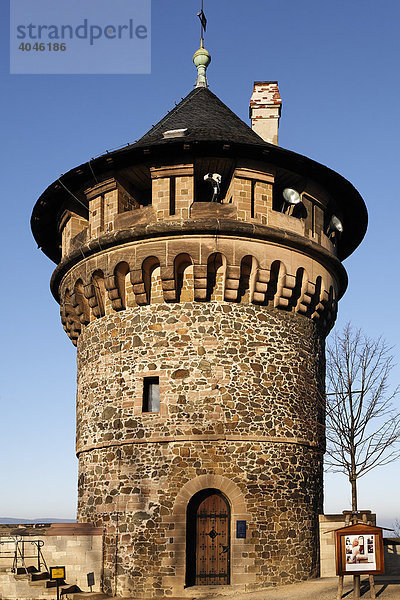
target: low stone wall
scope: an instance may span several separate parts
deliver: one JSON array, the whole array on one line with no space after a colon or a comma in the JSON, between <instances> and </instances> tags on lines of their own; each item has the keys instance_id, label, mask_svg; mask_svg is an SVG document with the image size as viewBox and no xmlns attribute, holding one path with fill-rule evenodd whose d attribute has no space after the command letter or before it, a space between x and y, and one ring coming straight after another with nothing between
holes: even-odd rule
<instances>
[{"instance_id":1,"label":"low stone wall","mask_svg":"<svg viewBox=\"0 0 400 600\"><path fill-rule=\"evenodd\" d=\"M319 529L320 551L320 577L332 577L336 575L335 552L335 530L345 526L345 518L343 514L337 514L333 515L319 515Z\"/></svg>"},{"instance_id":2,"label":"low stone wall","mask_svg":"<svg viewBox=\"0 0 400 600\"><path fill-rule=\"evenodd\" d=\"M92 591L101 591L103 572L103 530L99 528L94 528L85 524L57 524L30 526L0 525L0 532L0 566L0 599L12 600L17 599L34 599L54 597L54 590L45 589L45 581L32 583L27 576L17 576L11 571L13 559L12 554L15 548L15 536L24 541L25 555L32 558L26 558L26 566L37 566L37 559L32 557L35 553L35 546L31 544L32 540L42 540L44 544L41 549L48 568L55 566L66 566L66 581L68 585L76 585L83 591L89 591L87 584L87 574L93 571L95 578L95 584ZM18 567L22 566L19 560Z\"/></svg>"},{"instance_id":3,"label":"low stone wall","mask_svg":"<svg viewBox=\"0 0 400 600\"><path fill-rule=\"evenodd\" d=\"M384 554L385 574L400 577L400 538L384 538Z\"/></svg>"}]
</instances>

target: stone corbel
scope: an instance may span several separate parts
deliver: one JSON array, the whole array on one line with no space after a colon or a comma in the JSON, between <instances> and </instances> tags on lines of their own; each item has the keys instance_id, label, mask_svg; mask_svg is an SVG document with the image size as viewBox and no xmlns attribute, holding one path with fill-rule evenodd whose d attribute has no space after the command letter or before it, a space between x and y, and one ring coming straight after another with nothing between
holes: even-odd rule
<instances>
[{"instance_id":1,"label":"stone corbel","mask_svg":"<svg viewBox=\"0 0 400 600\"><path fill-rule=\"evenodd\" d=\"M84 286L84 294L92 311L94 316L98 318L102 316L100 307L99 307L94 285L92 282Z\"/></svg>"},{"instance_id":2,"label":"stone corbel","mask_svg":"<svg viewBox=\"0 0 400 600\"><path fill-rule=\"evenodd\" d=\"M307 314L308 313L314 297L315 295L315 284L308 281L302 286L302 292L296 306L295 311L303 314ZM303 275L306 277L306 274Z\"/></svg>"},{"instance_id":3,"label":"stone corbel","mask_svg":"<svg viewBox=\"0 0 400 600\"><path fill-rule=\"evenodd\" d=\"M64 330L68 335L67 320L65 308L65 303L63 302L61 302L60 307L60 312L61 322Z\"/></svg>"},{"instance_id":4,"label":"stone corbel","mask_svg":"<svg viewBox=\"0 0 400 600\"><path fill-rule=\"evenodd\" d=\"M107 276L104 281L106 290L107 290L113 309L117 311L124 309L123 303L121 298L120 293L115 275Z\"/></svg>"},{"instance_id":5,"label":"stone corbel","mask_svg":"<svg viewBox=\"0 0 400 600\"><path fill-rule=\"evenodd\" d=\"M337 313L337 303L332 287L329 293L329 298L324 315L324 323L326 327L330 329L333 325L336 319Z\"/></svg>"},{"instance_id":6,"label":"stone corbel","mask_svg":"<svg viewBox=\"0 0 400 600\"><path fill-rule=\"evenodd\" d=\"M327 291L322 289L316 304L314 311L311 315L311 319L314 320L319 320L322 315L326 309L327 306L329 302L329 296L327 292Z\"/></svg>"},{"instance_id":7,"label":"stone corbel","mask_svg":"<svg viewBox=\"0 0 400 600\"><path fill-rule=\"evenodd\" d=\"M86 325L90 322L90 317L88 308L86 301L86 299L82 293L76 290L71 295L71 303L75 313L81 324Z\"/></svg>"},{"instance_id":8,"label":"stone corbel","mask_svg":"<svg viewBox=\"0 0 400 600\"><path fill-rule=\"evenodd\" d=\"M274 302L274 307L279 308L285 308L289 306L289 302L292 296L294 289L296 285L296 277L292 275L285 274L278 279L277 291L275 295Z\"/></svg>"},{"instance_id":9,"label":"stone corbel","mask_svg":"<svg viewBox=\"0 0 400 600\"><path fill-rule=\"evenodd\" d=\"M240 266L227 266L226 273L225 283L224 298L225 301L229 301L233 302L238 300L238 294L240 283Z\"/></svg>"},{"instance_id":10,"label":"stone corbel","mask_svg":"<svg viewBox=\"0 0 400 600\"><path fill-rule=\"evenodd\" d=\"M176 279L174 266L167 267L160 267L160 274L162 282L163 295L166 302L173 302L177 300Z\"/></svg>"},{"instance_id":11,"label":"stone corbel","mask_svg":"<svg viewBox=\"0 0 400 600\"><path fill-rule=\"evenodd\" d=\"M75 312L71 302L71 295L67 292L64 297L64 301L61 307L61 319L64 329L69 337L75 345L78 338L81 332L81 324Z\"/></svg>"},{"instance_id":12,"label":"stone corbel","mask_svg":"<svg viewBox=\"0 0 400 600\"><path fill-rule=\"evenodd\" d=\"M266 295L271 275L270 269L258 268L256 272L256 279L255 279L253 296L252 300L254 303L261 304L265 303L266 299Z\"/></svg>"},{"instance_id":13,"label":"stone corbel","mask_svg":"<svg viewBox=\"0 0 400 600\"><path fill-rule=\"evenodd\" d=\"M194 265L194 301L203 301L207 299L207 265Z\"/></svg>"},{"instance_id":14,"label":"stone corbel","mask_svg":"<svg viewBox=\"0 0 400 600\"><path fill-rule=\"evenodd\" d=\"M141 268L137 270L131 271L130 277L133 288L136 303L140 306L148 304L148 299L143 278L143 273Z\"/></svg>"}]
</instances>

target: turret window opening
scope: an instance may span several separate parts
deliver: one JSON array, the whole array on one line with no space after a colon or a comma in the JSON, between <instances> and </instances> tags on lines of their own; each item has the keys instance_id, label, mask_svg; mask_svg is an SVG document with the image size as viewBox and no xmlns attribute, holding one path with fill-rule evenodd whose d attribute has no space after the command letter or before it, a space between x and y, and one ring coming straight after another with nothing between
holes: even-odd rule
<instances>
[{"instance_id":1,"label":"turret window opening","mask_svg":"<svg viewBox=\"0 0 400 600\"><path fill-rule=\"evenodd\" d=\"M253 180L251 182L251 218L254 218L255 216L255 192L256 182L257 181Z\"/></svg>"},{"instance_id":2,"label":"turret window opening","mask_svg":"<svg viewBox=\"0 0 400 600\"><path fill-rule=\"evenodd\" d=\"M314 237L316 234L316 217L315 213L316 211L316 207L314 202L312 202L311 214L312 222L311 224L312 234Z\"/></svg>"},{"instance_id":3,"label":"turret window opening","mask_svg":"<svg viewBox=\"0 0 400 600\"><path fill-rule=\"evenodd\" d=\"M317 233L317 207L318 203L316 199L311 196L307 194L303 193L302 196L302 202L305 206L307 215L305 224L307 229L309 229L312 237L314 238ZM321 210L323 210L320 204L319 205Z\"/></svg>"},{"instance_id":4,"label":"turret window opening","mask_svg":"<svg viewBox=\"0 0 400 600\"><path fill-rule=\"evenodd\" d=\"M176 211L176 177L171 177L170 180L169 201L169 214L171 215L175 215Z\"/></svg>"},{"instance_id":5,"label":"turret window opening","mask_svg":"<svg viewBox=\"0 0 400 600\"><path fill-rule=\"evenodd\" d=\"M142 412L147 413L153 413L160 412L160 398L159 381L159 377L145 377L143 381L143 401Z\"/></svg>"}]
</instances>

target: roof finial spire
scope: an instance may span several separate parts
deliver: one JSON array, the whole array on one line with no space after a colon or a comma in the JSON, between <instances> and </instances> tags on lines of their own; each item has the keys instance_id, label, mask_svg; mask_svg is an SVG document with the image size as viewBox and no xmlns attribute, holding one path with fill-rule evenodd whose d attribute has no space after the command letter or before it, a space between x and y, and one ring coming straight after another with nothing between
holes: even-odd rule
<instances>
[{"instance_id":1,"label":"roof finial spire","mask_svg":"<svg viewBox=\"0 0 400 600\"><path fill-rule=\"evenodd\" d=\"M201 10L198 14L201 24L201 35L200 48L196 52L193 57L193 61L196 67L198 72L196 84L196 87L208 87L208 84L206 74L206 70L209 65L211 61L211 56L208 51L204 47L204 33L206 30L207 20L204 13L204 8L203 4L204 0L202 0Z\"/></svg>"}]
</instances>

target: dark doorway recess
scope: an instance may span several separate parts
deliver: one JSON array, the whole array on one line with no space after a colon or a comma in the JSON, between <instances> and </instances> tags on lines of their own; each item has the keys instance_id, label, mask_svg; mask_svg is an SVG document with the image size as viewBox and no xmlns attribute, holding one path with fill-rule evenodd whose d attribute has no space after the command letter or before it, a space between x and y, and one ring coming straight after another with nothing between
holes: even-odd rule
<instances>
[{"instance_id":1,"label":"dark doorway recess","mask_svg":"<svg viewBox=\"0 0 400 600\"><path fill-rule=\"evenodd\" d=\"M187 508L186 562L186 586L203 585L226 585L230 583L230 507L228 501L218 489L209 488L199 492L192 497Z\"/></svg>"}]
</instances>

